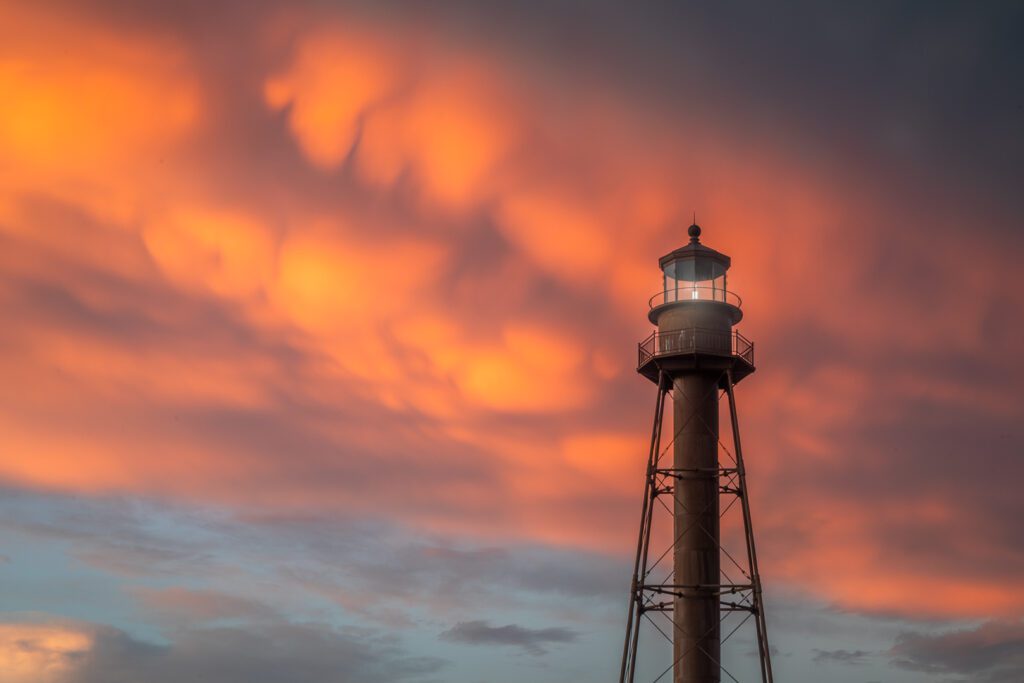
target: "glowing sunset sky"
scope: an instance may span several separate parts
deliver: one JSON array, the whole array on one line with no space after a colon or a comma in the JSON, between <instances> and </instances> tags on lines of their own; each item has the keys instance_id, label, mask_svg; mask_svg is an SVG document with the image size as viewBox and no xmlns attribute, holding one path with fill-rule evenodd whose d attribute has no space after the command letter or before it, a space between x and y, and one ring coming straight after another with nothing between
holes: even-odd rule
<instances>
[{"instance_id":1,"label":"glowing sunset sky","mask_svg":"<svg viewBox=\"0 0 1024 683\"><path fill-rule=\"evenodd\" d=\"M742 332L757 343L758 372L737 389L777 679L794 682L1024 681L1024 86L1024 7L1016 3L762 4L636 6L598 1L515 2L0 2L0 683L552 682L614 679L618 667L654 387L634 373L636 343L650 332L645 301L660 285L657 257L682 244L694 211L708 244L733 256L729 285L744 298ZM754 672L750 637L728 650L736 671Z\"/></svg>"}]
</instances>

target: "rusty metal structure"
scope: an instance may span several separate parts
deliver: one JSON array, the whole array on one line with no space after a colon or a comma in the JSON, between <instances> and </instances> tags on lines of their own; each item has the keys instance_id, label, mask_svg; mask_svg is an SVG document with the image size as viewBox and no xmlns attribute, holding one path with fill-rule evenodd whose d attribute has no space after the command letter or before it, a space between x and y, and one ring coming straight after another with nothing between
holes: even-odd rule
<instances>
[{"instance_id":1,"label":"rusty metal structure","mask_svg":"<svg viewBox=\"0 0 1024 683\"><path fill-rule=\"evenodd\" d=\"M689 243L660 258L663 289L651 298L648 318L658 329L639 344L638 372L656 385L657 391L619 683L636 683L641 632L672 643L672 661L667 669L657 664L642 681L685 683L717 683L724 679L740 682L722 663L722 646L746 624L753 621L762 683L773 683L773 678L735 397L735 385L754 371L754 344L732 328L742 319L741 300L726 287L731 258L700 243L701 228L695 224L689 227ZM720 436L720 398L728 400L729 445ZM734 551L723 542L723 517L732 521L737 514L743 521L725 529ZM671 436L666 439L664 413L670 396L672 413Z\"/></svg>"}]
</instances>

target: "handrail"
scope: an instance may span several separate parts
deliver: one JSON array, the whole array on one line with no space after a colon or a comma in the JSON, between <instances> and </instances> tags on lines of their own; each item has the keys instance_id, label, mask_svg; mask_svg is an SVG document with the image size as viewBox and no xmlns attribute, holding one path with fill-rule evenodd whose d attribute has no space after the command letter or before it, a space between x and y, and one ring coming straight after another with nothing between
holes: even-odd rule
<instances>
[{"instance_id":1,"label":"handrail","mask_svg":"<svg viewBox=\"0 0 1024 683\"><path fill-rule=\"evenodd\" d=\"M751 365L754 365L754 344L737 331L726 331L696 327L662 332L656 331L638 344L638 367L641 367L655 357L693 353L706 353L718 355L739 357Z\"/></svg>"},{"instance_id":2,"label":"handrail","mask_svg":"<svg viewBox=\"0 0 1024 683\"><path fill-rule=\"evenodd\" d=\"M733 292L720 288L701 286L702 287L688 286L663 290L653 295L648 302L650 308L668 304L690 301L715 301L729 304L739 308L743 305L741 298Z\"/></svg>"}]
</instances>

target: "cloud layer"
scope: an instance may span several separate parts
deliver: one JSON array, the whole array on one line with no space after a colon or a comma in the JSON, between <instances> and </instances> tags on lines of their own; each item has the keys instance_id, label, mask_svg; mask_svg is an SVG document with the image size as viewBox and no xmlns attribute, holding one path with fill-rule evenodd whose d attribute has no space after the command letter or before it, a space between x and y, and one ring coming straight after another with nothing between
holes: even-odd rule
<instances>
[{"instance_id":1,"label":"cloud layer","mask_svg":"<svg viewBox=\"0 0 1024 683\"><path fill-rule=\"evenodd\" d=\"M132 497L222 509L308 539L325 519L374 520L423 538L461 538L466 545L422 543L352 567L369 585L393 563L491 570L520 586L553 585L578 594L608 590L608 577L572 571L567 581L548 555L523 561L506 547L544 548L618 563L633 543L650 403L649 387L632 373L633 344L648 333L643 302L658 287L657 256L677 246L695 209L709 243L734 256L730 282L744 299L743 332L756 341L760 371L741 386L739 400L766 580L851 611L908 618L1017 619L1024 612L1020 498L1024 366L1018 350L1024 297L1018 281L1020 196L1014 190L1022 149L1007 88L1024 61L1000 26L1013 25L1015 11L945 9L927 17L895 8L885 22L852 8L774 23L752 7L739 18L719 9L653 9L648 17L601 4L583 15L568 2L534 9L455 3L434 8L228 2L219 8L92 2L4 5L0 15L0 122L0 350L0 478L12 489L73 497ZM76 550L85 561L122 575L180 571L200 552L116 541ZM182 586L147 586L137 595L152 610L195 602L225 614L247 609ZM290 580L367 609L316 567L306 566ZM466 614L458 619L483 633L508 619ZM267 637L224 631L226 640Z\"/></svg>"},{"instance_id":2,"label":"cloud layer","mask_svg":"<svg viewBox=\"0 0 1024 683\"><path fill-rule=\"evenodd\" d=\"M382 680L433 681L445 662L435 658L405 656L398 644L385 637L372 637L356 633L338 633L321 624L298 624L278 623L255 627L185 627L176 632L170 645L157 645L138 641L120 630L88 624L58 623L44 625L8 623L0 627L0 655L4 664L4 681L50 681L64 683L126 683L143 680L155 682L189 680L208 682L229 680L263 682L290 680L306 683L319 683L340 679L363 682Z\"/></svg>"},{"instance_id":3,"label":"cloud layer","mask_svg":"<svg viewBox=\"0 0 1024 683\"><path fill-rule=\"evenodd\" d=\"M964 676L970 679L995 683L1017 680L1024 669L1024 624L1017 622L988 622L973 629L934 634L907 633L900 637L890 652L897 666L912 670L947 676Z\"/></svg>"}]
</instances>

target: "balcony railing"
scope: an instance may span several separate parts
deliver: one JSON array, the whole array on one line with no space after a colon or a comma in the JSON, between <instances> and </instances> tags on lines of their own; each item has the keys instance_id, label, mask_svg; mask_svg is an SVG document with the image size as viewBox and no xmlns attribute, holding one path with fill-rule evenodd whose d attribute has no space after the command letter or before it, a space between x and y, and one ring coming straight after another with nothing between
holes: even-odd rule
<instances>
[{"instance_id":1,"label":"balcony railing","mask_svg":"<svg viewBox=\"0 0 1024 683\"><path fill-rule=\"evenodd\" d=\"M736 356L754 366L754 344L737 331L728 332L724 331L693 327L679 330L653 333L638 345L638 367L642 367L654 357L695 353L705 353L726 356Z\"/></svg>"},{"instance_id":2,"label":"balcony railing","mask_svg":"<svg viewBox=\"0 0 1024 683\"><path fill-rule=\"evenodd\" d=\"M716 301L730 304L738 308L741 307L742 302L739 296L722 288L685 286L687 287L671 288L657 293L649 299L649 307L653 308L668 304L689 301Z\"/></svg>"}]
</instances>

